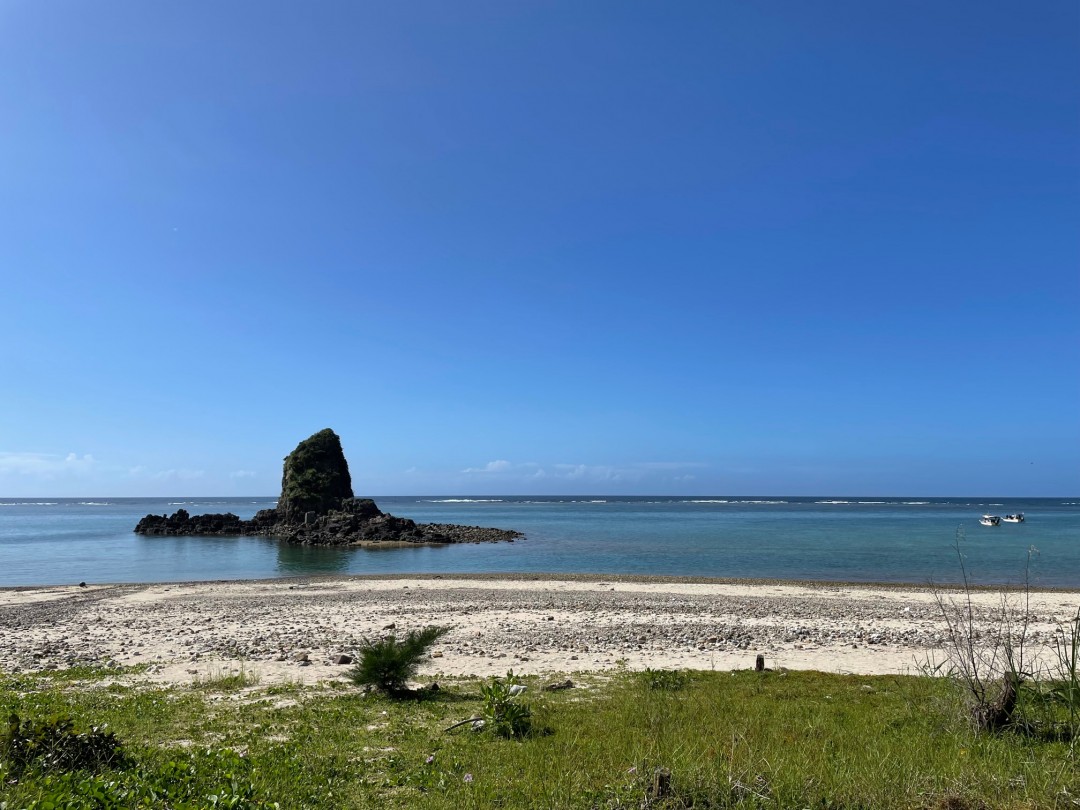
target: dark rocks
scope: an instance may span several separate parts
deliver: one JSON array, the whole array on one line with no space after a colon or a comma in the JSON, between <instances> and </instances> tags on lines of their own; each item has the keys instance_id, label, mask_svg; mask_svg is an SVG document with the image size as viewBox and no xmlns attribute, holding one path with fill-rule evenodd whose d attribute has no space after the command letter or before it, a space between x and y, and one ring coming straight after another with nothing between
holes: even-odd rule
<instances>
[{"instance_id":1,"label":"dark rocks","mask_svg":"<svg viewBox=\"0 0 1080 810\"><path fill-rule=\"evenodd\" d=\"M139 521L135 529L136 533L152 535L236 535L245 534L246 522L241 520L237 515L231 513L190 516L186 510L180 509L171 516L148 515Z\"/></svg>"},{"instance_id":2,"label":"dark rocks","mask_svg":"<svg viewBox=\"0 0 1080 810\"><path fill-rule=\"evenodd\" d=\"M548 692L559 691L574 688L574 684L572 680L568 679L564 681L549 683L542 687L542 690Z\"/></svg>"},{"instance_id":3,"label":"dark rocks","mask_svg":"<svg viewBox=\"0 0 1080 810\"><path fill-rule=\"evenodd\" d=\"M386 543L437 544L511 541L522 535L517 531L447 524L418 524L412 520L383 513L372 499L353 497L350 475L338 436L327 428L305 440L285 459L281 494L276 508L261 510L246 521L231 513L192 516L182 508L170 516L146 515L136 526L135 533L157 536L203 535L218 536L266 536L301 545L332 545L339 546Z\"/></svg>"},{"instance_id":4,"label":"dark rocks","mask_svg":"<svg viewBox=\"0 0 1080 810\"><path fill-rule=\"evenodd\" d=\"M522 535L519 531L450 524L420 524L422 529L426 532L444 538L438 542L465 543L471 543L501 541L511 542Z\"/></svg>"}]
</instances>

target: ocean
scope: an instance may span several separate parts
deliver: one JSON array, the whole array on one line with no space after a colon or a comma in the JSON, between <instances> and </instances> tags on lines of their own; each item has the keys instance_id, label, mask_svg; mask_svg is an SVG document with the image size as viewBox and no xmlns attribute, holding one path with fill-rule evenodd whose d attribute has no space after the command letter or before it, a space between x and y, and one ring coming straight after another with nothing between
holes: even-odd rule
<instances>
[{"instance_id":1,"label":"ocean","mask_svg":"<svg viewBox=\"0 0 1080 810\"><path fill-rule=\"evenodd\" d=\"M275 503L275 498L158 498L0 499L0 586L242 579L335 574L496 573L576 573L672 575L734 578L856 582L955 583L962 576L956 553L957 535L970 578L977 584L1021 584L1026 576L1035 587L1080 588L1080 498L706 497L408 497L375 498L382 510L422 522L446 522L517 529L527 536L513 543L382 549L329 549L294 546L263 538L141 537L131 530L147 513L164 514L183 508L191 513L232 512L245 519ZM977 520L985 512L1001 514L1024 511L1027 522L984 528Z\"/></svg>"}]
</instances>

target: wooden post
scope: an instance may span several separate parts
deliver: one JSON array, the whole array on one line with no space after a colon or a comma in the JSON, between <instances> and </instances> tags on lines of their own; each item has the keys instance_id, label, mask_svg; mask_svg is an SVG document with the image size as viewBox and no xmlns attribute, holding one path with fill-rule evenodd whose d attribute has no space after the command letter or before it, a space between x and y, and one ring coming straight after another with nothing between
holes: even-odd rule
<instances>
[{"instance_id":1,"label":"wooden post","mask_svg":"<svg viewBox=\"0 0 1080 810\"><path fill-rule=\"evenodd\" d=\"M669 769L665 768L658 768L654 773L651 797L652 800L657 800L665 798L671 795L671 789L670 785L671 777L671 773Z\"/></svg>"},{"instance_id":2,"label":"wooden post","mask_svg":"<svg viewBox=\"0 0 1080 810\"><path fill-rule=\"evenodd\" d=\"M764 671L765 667L765 659L762 654L758 654L756 658L755 665L755 671L760 672Z\"/></svg>"}]
</instances>

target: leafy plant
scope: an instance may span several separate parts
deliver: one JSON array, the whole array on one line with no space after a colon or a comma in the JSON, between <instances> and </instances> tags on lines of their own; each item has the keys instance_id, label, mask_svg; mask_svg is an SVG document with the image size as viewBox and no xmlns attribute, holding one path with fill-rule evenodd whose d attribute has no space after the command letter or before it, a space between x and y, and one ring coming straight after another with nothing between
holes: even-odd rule
<instances>
[{"instance_id":1,"label":"leafy plant","mask_svg":"<svg viewBox=\"0 0 1080 810\"><path fill-rule=\"evenodd\" d=\"M54 717L47 720L22 719L13 711L8 719L8 728L3 740L2 755L16 778L32 764L45 771L98 770L122 765L126 759L119 741L113 733L96 726L89 731L79 731L72 720L66 717Z\"/></svg>"},{"instance_id":2,"label":"leafy plant","mask_svg":"<svg viewBox=\"0 0 1080 810\"><path fill-rule=\"evenodd\" d=\"M434 643L448 632L449 628L432 625L417 631L412 631L401 641L392 636L376 641L366 641L361 648L359 661L349 673L349 677L355 684L373 686L391 696L397 696L409 693L407 686L409 679L413 677Z\"/></svg>"},{"instance_id":3,"label":"leafy plant","mask_svg":"<svg viewBox=\"0 0 1080 810\"><path fill-rule=\"evenodd\" d=\"M48 773L36 783L33 798L20 805L28 810L124 810L128 808L213 808L221 810L275 810L279 804L267 802L259 797L251 777L252 765L234 751L207 749L178 756L156 767L148 764L135 764L124 770L99 773Z\"/></svg>"},{"instance_id":4,"label":"leafy plant","mask_svg":"<svg viewBox=\"0 0 1080 810\"><path fill-rule=\"evenodd\" d=\"M504 679L494 678L490 684L481 687L481 695L484 701L482 716L484 727L499 736L511 738L521 738L529 733L532 726L530 705L517 700L526 690L519 677L510 670Z\"/></svg>"}]
</instances>

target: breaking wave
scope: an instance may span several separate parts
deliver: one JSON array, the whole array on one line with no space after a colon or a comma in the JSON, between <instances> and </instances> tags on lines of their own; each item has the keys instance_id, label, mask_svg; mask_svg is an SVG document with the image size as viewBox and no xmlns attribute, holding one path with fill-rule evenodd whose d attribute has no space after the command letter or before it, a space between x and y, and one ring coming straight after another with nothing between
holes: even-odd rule
<instances>
[{"instance_id":1,"label":"breaking wave","mask_svg":"<svg viewBox=\"0 0 1080 810\"><path fill-rule=\"evenodd\" d=\"M457 499L451 498L445 499L435 499L425 500L421 502L434 503L500 503L504 501L501 499L475 499L461 498Z\"/></svg>"}]
</instances>

